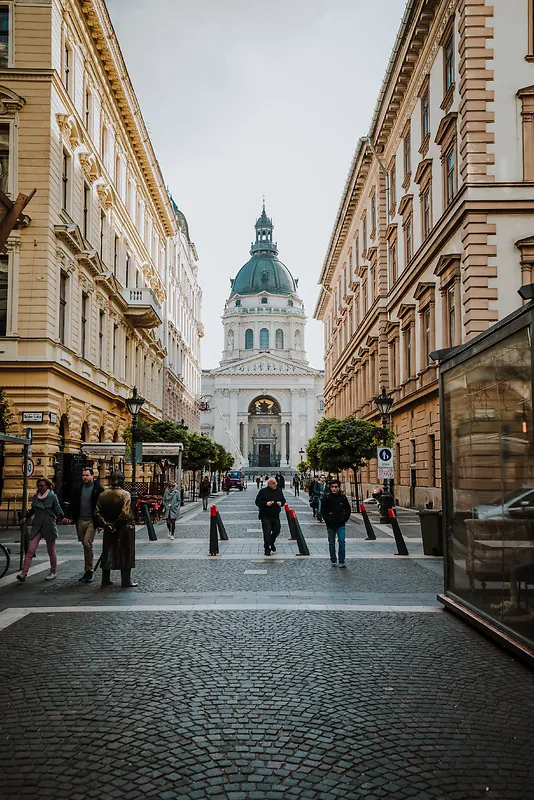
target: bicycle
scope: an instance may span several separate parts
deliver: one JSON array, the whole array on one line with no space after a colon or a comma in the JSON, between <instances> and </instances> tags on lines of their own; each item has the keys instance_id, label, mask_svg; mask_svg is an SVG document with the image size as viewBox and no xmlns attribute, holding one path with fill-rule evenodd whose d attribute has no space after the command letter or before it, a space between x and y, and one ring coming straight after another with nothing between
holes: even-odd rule
<instances>
[{"instance_id":1,"label":"bicycle","mask_svg":"<svg viewBox=\"0 0 534 800\"><path fill-rule=\"evenodd\" d=\"M0 543L0 580L7 573L9 568L11 559L10 555L10 551L7 547Z\"/></svg>"}]
</instances>

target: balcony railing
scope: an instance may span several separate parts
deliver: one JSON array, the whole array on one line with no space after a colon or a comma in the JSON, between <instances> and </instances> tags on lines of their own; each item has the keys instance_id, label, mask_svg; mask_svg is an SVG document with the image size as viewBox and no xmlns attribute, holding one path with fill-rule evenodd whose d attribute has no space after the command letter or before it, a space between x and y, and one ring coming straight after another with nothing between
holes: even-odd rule
<instances>
[{"instance_id":1,"label":"balcony railing","mask_svg":"<svg viewBox=\"0 0 534 800\"><path fill-rule=\"evenodd\" d=\"M153 292L150 288L131 288L123 290L122 295L128 306L125 312L125 315L134 327L143 328L154 328L159 326L163 321L162 309Z\"/></svg>"}]
</instances>

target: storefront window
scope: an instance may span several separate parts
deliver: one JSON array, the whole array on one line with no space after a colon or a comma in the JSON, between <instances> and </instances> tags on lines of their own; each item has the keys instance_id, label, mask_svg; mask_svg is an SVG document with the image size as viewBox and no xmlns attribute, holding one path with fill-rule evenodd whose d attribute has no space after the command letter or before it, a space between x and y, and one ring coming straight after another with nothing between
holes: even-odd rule
<instances>
[{"instance_id":1,"label":"storefront window","mask_svg":"<svg viewBox=\"0 0 534 800\"><path fill-rule=\"evenodd\" d=\"M534 640L534 462L530 328L524 328L446 372L443 377L446 445L447 505L447 590L514 631L527 640Z\"/></svg>"}]
</instances>

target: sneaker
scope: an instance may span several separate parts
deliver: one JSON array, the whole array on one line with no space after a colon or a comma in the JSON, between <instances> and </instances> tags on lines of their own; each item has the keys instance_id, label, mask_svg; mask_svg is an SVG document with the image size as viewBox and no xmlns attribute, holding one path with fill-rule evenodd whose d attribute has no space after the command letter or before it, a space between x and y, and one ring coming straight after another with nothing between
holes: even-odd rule
<instances>
[{"instance_id":1,"label":"sneaker","mask_svg":"<svg viewBox=\"0 0 534 800\"><path fill-rule=\"evenodd\" d=\"M271 552L276 552L276 547L274 543L272 544L271 545Z\"/></svg>"},{"instance_id":2,"label":"sneaker","mask_svg":"<svg viewBox=\"0 0 534 800\"><path fill-rule=\"evenodd\" d=\"M50 581L55 579L57 574L56 572L52 571L50 571L48 575L45 578L46 581Z\"/></svg>"},{"instance_id":3,"label":"sneaker","mask_svg":"<svg viewBox=\"0 0 534 800\"><path fill-rule=\"evenodd\" d=\"M170 538L171 540L175 540L175 536L173 535L171 535Z\"/></svg>"},{"instance_id":4,"label":"sneaker","mask_svg":"<svg viewBox=\"0 0 534 800\"><path fill-rule=\"evenodd\" d=\"M25 582L26 578L26 575L23 573L16 575L17 580L21 582Z\"/></svg>"},{"instance_id":5,"label":"sneaker","mask_svg":"<svg viewBox=\"0 0 534 800\"><path fill-rule=\"evenodd\" d=\"M78 580L78 582L82 582L89 583L93 581L94 577L93 571L86 571L82 577Z\"/></svg>"},{"instance_id":6,"label":"sneaker","mask_svg":"<svg viewBox=\"0 0 534 800\"><path fill-rule=\"evenodd\" d=\"M264 551L264 555L266 556L270 556L271 555L271 551L269 549L265 549Z\"/></svg>"},{"instance_id":7,"label":"sneaker","mask_svg":"<svg viewBox=\"0 0 534 800\"><path fill-rule=\"evenodd\" d=\"M340 563L339 566L339 568L346 569L346 564L344 563Z\"/></svg>"},{"instance_id":8,"label":"sneaker","mask_svg":"<svg viewBox=\"0 0 534 800\"><path fill-rule=\"evenodd\" d=\"M337 567L337 562L333 561L331 563L332 568L333 567Z\"/></svg>"}]
</instances>

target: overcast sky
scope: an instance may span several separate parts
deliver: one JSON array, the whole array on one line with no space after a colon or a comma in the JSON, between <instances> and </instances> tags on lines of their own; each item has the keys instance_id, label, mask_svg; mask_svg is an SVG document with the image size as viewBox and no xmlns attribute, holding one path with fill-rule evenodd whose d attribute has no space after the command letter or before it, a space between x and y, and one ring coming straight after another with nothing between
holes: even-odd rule
<instances>
[{"instance_id":1,"label":"overcast sky","mask_svg":"<svg viewBox=\"0 0 534 800\"><path fill-rule=\"evenodd\" d=\"M273 218L280 258L299 280L299 289L308 313L307 350L311 365L322 369L323 343L322 323L311 320L318 294L317 284L350 163L358 138L367 134L377 96L405 6L404 0L170 0L107 0L122 51L167 184L181 210L185 213L199 256L199 277L203 292L203 318L206 334L202 342L202 367L217 367L223 347L221 317L231 280L249 257L249 250L265 193L267 214Z\"/></svg>"}]
</instances>

